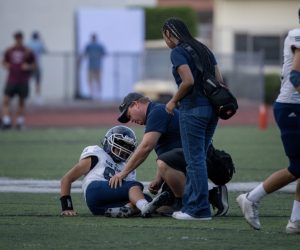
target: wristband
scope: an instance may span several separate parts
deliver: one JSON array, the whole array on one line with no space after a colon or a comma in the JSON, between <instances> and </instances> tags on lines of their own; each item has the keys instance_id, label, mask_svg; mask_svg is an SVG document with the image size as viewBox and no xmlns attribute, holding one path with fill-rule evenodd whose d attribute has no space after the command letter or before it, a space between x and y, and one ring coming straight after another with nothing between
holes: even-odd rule
<instances>
[{"instance_id":1,"label":"wristband","mask_svg":"<svg viewBox=\"0 0 300 250\"><path fill-rule=\"evenodd\" d=\"M64 195L66 196L62 196L60 199L61 203L62 211L69 210L73 210L73 206L71 196L69 195Z\"/></svg>"}]
</instances>

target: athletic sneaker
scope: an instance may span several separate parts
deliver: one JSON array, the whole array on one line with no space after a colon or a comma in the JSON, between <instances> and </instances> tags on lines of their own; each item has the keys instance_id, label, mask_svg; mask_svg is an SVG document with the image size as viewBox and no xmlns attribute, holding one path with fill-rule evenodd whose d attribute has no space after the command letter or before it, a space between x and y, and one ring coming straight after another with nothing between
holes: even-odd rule
<instances>
[{"instance_id":1,"label":"athletic sneaker","mask_svg":"<svg viewBox=\"0 0 300 250\"><path fill-rule=\"evenodd\" d=\"M155 197L154 197L152 201L146 204L142 207L141 212L142 217L150 217L153 212L159 207L163 205L169 197L169 193L166 191L161 193Z\"/></svg>"},{"instance_id":2,"label":"athletic sneaker","mask_svg":"<svg viewBox=\"0 0 300 250\"><path fill-rule=\"evenodd\" d=\"M10 129L12 126L11 120L9 116L5 116L3 117L2 117L1 121L0 125L1 123L1 128L4 130Z\"/></svg>"},{"instance_id":3,"label":"athletic sneaker","mask_svg":"<svg viewBox=\"0 0 300 250\"><path fill-rule=\"evenodd\" d=\"M120 207L110 208L106 209L105 213L103 214L107 217L120 218L127 218L132 216L136 214L135 208L134 210L133 208L126 206L122 206L124 207Z\"/></svg>"},{"instance_id":4,"label":"athletic sneaker","mask_svg":"<svg viewBox=\"0 0 300 250\"><path fill-rule=\"evenodd\" d=\"M180 198L176 198L172 199L174 200L173 204L171 206L167 206L163 204L163 206L160 206L156 211L158 214L163 216L172 217L172 214L177 211L180 211L182 207L182 199Z\"/></svg>"},{"instance_id":5,"label":"athletic sneaker","mask_svg":"<svg viewBox=\"0 0 300 250\"><path fill-rule=\"evenodd\" d=\"M16 123L16 127L19 131L20 130L24 128L24 124L25 120L23 116L19 116L18 118L17 116Z\"/></svg>"},{"instance_id":6,"label":"athletic sneaker","mask_svg":"<svg viewBox=\"0 0 300 250\"><path fill-rule=\"evenodd\" d=\"M236 199L236 200L242 211L246 220L254 229L259 230L261 225L260 226L259 215L259 210L258 212L259 203L255 203L248 200L247 197L248 194L240 194Z\"/></svg>"},{"instance_id":7,"label":"athletic sneaker","mask_svg":"<svg viewBox=\"0 0 300 250\"><path fill-rule=\"evenodd\" d=\"M180 220L200 220L204 221L211 220L211 217L206 217L200 218L194 217L186 213L184 213L180 211L176 212L175 211L172 215L173 218Z\"/></svg>"},{"instance_id":8,"label":"athletic sneaker","mask_svg":"<svg viewBox=\"0 0 300 250\"><path fill-rule=\"evenodd\" d=\"M214 210L217 210L214 216L225 216L227 213L229 208L228 199L228 191L226 185L222 185L222 186L215 187L210 190L209 191L209 201L212 206Z\"/></svg>"},{"instance_id":9,"label":"athletic sneaker","mask_svg":"<svg viewBox=\"0 0 300 250\"><path fill-rule=\"evenodd\" d=\"M11 129L12 125L11 123L4 123L2 120L1 123L1 127L4 131L5 130Z\"/></svg>"},{"instance_id":10,"label":"athletic sneaker","mask_svg":"<svg viewBox=\"0 0 300 250\"><path fill-rule=\"evenodd\" d=\"M286 227L286 233L289 234L300 234L300 220L298 220L294 222L293 222L289 220L289 221Z\"/></svg>"}]
</instances>

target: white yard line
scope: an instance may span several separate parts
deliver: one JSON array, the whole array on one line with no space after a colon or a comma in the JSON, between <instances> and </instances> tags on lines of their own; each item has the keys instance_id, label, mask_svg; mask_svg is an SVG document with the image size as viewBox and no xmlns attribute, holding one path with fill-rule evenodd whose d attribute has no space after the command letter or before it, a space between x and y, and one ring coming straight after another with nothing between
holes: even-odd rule
<instances>
[{"instance_id":1,"label":"white yard line","mask_svg":"<svg viewBox=\"0 0 300 250\"><path fill-rule=\"evenodd\" d=\"M1 178L0 176L0 192L7 192L30 193L60 193L60 180L47 180L25 179L19 179ZM231 182L226 184L228 191L233 192L247 192L251 190L261 182ZM296 182L293 182L279 191L289 193L294 193L296 188ZM72 193L82 193L81 185L81 181L77 181L72 184ZM141 182L145 185L144 190L148 190L148 186L149 182Z\"/></svg>"}]
</instances>

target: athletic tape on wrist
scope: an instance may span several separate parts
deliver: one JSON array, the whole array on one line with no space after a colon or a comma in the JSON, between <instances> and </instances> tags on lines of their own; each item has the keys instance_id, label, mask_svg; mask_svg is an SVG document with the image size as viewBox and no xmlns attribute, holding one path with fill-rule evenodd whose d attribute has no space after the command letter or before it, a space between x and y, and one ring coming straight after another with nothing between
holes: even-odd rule
<instances>
[{"instance_id":1,"label":"athletic tape on wrist","mask_svg":"<svg viewBox=\"0 0 300 250\"><path fill-rule=\"evenodd\" d=\"M69 210L73 210L73 206L71 196L69 195L64 195L66 196L62 196L60 199L61 203L62 211Z\"/></svg>"}]
</instances>

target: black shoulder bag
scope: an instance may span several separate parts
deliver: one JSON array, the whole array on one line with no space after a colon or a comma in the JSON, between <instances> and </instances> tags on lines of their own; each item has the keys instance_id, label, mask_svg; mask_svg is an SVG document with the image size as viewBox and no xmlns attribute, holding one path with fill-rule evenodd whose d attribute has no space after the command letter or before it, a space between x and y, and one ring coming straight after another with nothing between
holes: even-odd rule
<instances>
[{"instance_id":1,"label":"black shoulder bag","mask_svg":"<svg viewBox=\"0 0 300 250\"><path fill-rule=\"evenodd\" d=\"M197 68L200 72L203 77L201 82L202 82L201 86L205 95L210 101L214 108L218 116L222 119L226 120L232 117L236 113L238 106L237 100L235 97L224 84L220 83L214 76L204 71L199 57L195 51L190 45L186 43L182 43L180 46L184 48L192 57L195 63ZM197 83L198 81L194 82Z\"/></svg>"},{"instance_id":2,"label":"black shoulder bag","mask_svg":"<svg viewBox=\"0 0 300 250\"><path fill-rule=\"evenodd\" d=\"M207 167L208 178L215 184L218 185L224 185L229 182L232 178L235 171L234 163L230 154L222 150L215 149L213 145L211 143L208 148L206 161Z\"/></svg>"}]
</instances>

